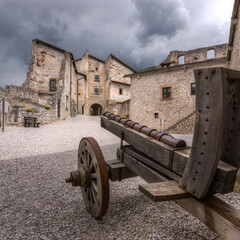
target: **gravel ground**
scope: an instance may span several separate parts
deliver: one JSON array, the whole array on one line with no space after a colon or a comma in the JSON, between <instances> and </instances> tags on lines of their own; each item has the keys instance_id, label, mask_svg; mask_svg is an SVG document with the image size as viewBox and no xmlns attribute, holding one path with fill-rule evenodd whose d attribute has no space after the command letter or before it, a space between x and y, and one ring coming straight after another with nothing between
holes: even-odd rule
<instances>
[{"instance_id":1,"label":"gravel ground","mask_svg":"<svg viewBox=\"0 0 240 240\"><path fill-rule=\"evenodd\" d=\"M93 219L85 209L80 189L66 184L64 179L68 176L70 171L77 168L77 149L80 136L93 136L100 142L106 161L115 158L116 148L119 144L119 140L103 129L99 129L99 118L83 117L73 119L44 126L39 129L26 128L7 128L5 133L0 133L0 139L6 143L0 146L3 152L0 161L0 239L81 239L85 240L106 239L182 239L221 239L215 233L182 209L173 202L153 203L138 191L138 184L145 182L140 178L127 179L121 182L110 182L110 205L106 216L99 220ZM229 203L240 209L240 194L232 193L221 197ZM60 137L64 137L64 141L59 141ZM35 134L35 139L30 135ZM43 147L46 149L38 149Z\"/></svg>"}]
</instances>

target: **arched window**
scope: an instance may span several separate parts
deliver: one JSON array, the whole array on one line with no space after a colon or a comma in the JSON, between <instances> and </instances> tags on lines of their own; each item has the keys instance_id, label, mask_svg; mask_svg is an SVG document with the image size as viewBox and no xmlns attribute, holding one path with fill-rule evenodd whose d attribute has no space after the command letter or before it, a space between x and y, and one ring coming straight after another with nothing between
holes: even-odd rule
<instances>
[{"instance_id":1,"label":"arched window","mask_svg":"<svg viewBox=\"0 0 240 240\"><path fill-rule=\"evenodd\" d=\"M50 83L50 91L56 91L56 81L55 80L51 80Z\"/></svg>"}]
</instances>

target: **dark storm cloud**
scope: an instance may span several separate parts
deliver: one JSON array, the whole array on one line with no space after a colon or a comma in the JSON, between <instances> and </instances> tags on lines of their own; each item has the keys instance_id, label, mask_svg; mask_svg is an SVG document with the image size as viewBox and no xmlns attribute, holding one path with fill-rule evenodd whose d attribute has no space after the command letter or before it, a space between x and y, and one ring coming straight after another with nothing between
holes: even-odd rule
<instances>
[{"instance_id":1,"label":"dark storm cloud","mask_svg":"<svg viewBox=\"0 0 240 240\"><path fill-rule=\"evenodd\" d=\"M187 28L189 24L189 14L181 1L175 0L147 0L149 1L143 0L135 0L136 10L136 20L139 24L140 30L139 28L138 38L140 42L145 42L153 37L158 36L165 36L169 38L175 35L176 31Z\"/></svg>"},{"instance_id":2,"label":"dark storm cloud","mask_svg":"<svg viewBox=\"0 0 240 240\"><path fill-rule=\"evenodd\" d=\"M214 44L226 42L228 37L229 24L219 22L213 14L215 7L221 5L217 0L208 1L204 0L125 0L72 0L68 1L62 0L0 0L0 87L10 84L20 85L24 82L31 56L31 40L36 38L57 46L73 53L75 58L79 58L87 48L91 54L104 60L112 53L134 68L138 69L158 64L166 58L169 51L174 49L183 50ZM233 0L220 0L229 4L233 5ZM229 22L231 12L229 10Z\"/></svg>"}]
</instances>

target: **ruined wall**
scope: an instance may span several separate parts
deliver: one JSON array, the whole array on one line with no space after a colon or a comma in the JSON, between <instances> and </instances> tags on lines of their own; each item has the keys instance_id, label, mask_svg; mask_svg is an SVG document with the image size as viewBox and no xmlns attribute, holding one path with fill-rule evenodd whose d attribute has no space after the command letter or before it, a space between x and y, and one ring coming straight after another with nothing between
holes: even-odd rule
<instances>
[{"instance_id":1,"label":"ruined wall","mask_svg":"<svg viewBox=\"0 0 240 240\"><path fill-rule=\"evenodd\" d=\"M200 48L188 51L171 51L169 55L165 61L168 62L173 62L168 66L175 66L179 64L180 64L179 59L179 57L184 56L184 64L188 64L193 63L205 61L210 59L207 58L207 53L209 50L213 50L215 51L215 55L214 58L216 59L223 58L227 56L228 44L222 44L220 45L211 46L204 48Z\"/></svg>"},{"instance_id":2,"label":"ruined wall","mask_svg":"<svg viewBox=\"0 0 240 240\"><path fill-rule=\"evenodd\" d=\"M231 69L240 70L240 27L239 16L232 16L234 19L231 20L234 21L235 21L235 26L234 24L233 29L230 30L230 36L231 34L235 34L234 35L232 40L230 39L231 50L231 54L230 67ZM237 6L233 6L238 8L238 12L237 9L234 11L239 13L236 14L239 14L240 8ZM231 33L231 31L232 31L234 32ZM234 15L234 13L232 14Z\"/></svg>"},{"instance_id":3,"label":"ruined wall","mask_svg":"<svg viewBox=\"0 0 240 240\"><path fill-rule=\"evenodd\" d=\"M195 69L205 68L208 67L224 66L227 65L224 62L220 63L215 63L209 64L209 63L198 65L186 67L183 66L179 68L167 69L163 69L156 72L150 72L145 74L133 76L132 81L130 92L131 92L130 111L130 119L131 119L147 126L161 130L163 126L165 121L174 113L187 104L192 100L195 100L195 95L191 95L191 83L195 82L193 71ZM172 87L172 99L162 99L162 87ZM158 118L155 118L155 113L158 113Z\"/></svg>"}]
</instances>

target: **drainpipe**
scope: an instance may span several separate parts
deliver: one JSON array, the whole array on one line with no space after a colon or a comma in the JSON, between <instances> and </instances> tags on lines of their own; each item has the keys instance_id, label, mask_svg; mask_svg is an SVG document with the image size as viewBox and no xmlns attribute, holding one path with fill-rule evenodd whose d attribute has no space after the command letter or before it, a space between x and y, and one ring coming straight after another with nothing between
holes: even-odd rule
<instances>
[{"instance_id":1,"label":"drainpipe","mask_svg":"<svg viewBox=\"0 0 240 240\"><path fill-rule=\"evenodd\" d=\"M72 105L71 107L72 103L71 101L72 97L71 99L72 93L72 61L73 63L71 56L70 58L70 105L69 103L70 109L70 115L72 118Z\"/></svg>"},{"instance_id":2,"label":"drainpipe","mask_svg":"<svg viewBox=\"0 0 240 240\"><path fill-rule=\"evenodd\" d=\"M80 77L82 78L78 78L77 81L77 111L79 111L79 103L78 98L79 94L78 96L79 93L78 88L78 81L86 77Z\"/></svg>"}]
</instances>

